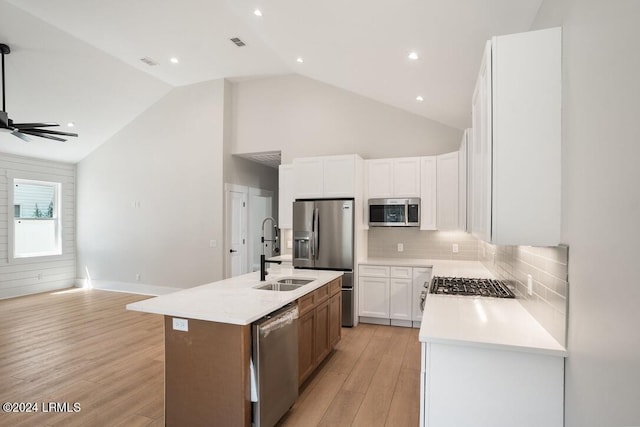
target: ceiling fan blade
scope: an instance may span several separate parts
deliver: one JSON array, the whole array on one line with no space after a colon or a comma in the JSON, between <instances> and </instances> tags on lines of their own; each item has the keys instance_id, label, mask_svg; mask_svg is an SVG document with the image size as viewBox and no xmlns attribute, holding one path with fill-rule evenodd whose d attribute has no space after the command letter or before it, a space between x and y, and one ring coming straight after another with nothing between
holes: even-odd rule
<instances>
[{"instance_id":1,"label":"ceiling fan blade","mask_svg":"<svg viewBox=\"0 0 640 427\"><path fill-rule=\"evenodd\" d=\"M16 130L12 132L11 133L11 134L23 140L24 141L29 142L33 141L30 138Z\"/></svg>"},{"instance_id":2,"label":"ceiling fan blade","mask_svg":"<svg viewBox=\"0 0 640 427\"><path fill-rule=\"evenodd\" d=\"M75 133L64 132L52 130L39 129L35 128L19 128L18 131L23 132L35 132L41 134L57 135L66 136L76 137L79 135Z\"/></svg>"},{"instance_id":3,"label":"ceiling fan blade","mask_svg":"<svg viewBox=\"0 0 640 427\"><path fill-rule=\"evenodd\" d=\"M42 127L56 127L60 124L48 122L50 123L12 123L12 127L13 126L19 129L29 128Z\"/></svg>"},{"instance_id":4,"label":"ceiling fan blade","mask_svg":"<svg viewBox=\"0 0 640 427\"><path fill-rule=\"evenodd\" d=\"M67 140L65 139L64 139L41 133L36 130L20 130L17 132L30 135L43 138L64 142Z\"/></svg>"}]
</instances>

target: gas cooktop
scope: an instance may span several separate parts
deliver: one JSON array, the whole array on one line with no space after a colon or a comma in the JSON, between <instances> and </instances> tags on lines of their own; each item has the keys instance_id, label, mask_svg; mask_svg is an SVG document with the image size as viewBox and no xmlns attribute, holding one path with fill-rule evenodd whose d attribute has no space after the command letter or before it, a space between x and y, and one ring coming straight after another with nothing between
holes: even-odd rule
<instances>
[{"instance_id":1,"label":"gas cooktop","mask_svg":"<svg viewBox=\"0 0 640 427\"><path fill-rule=\"evenodd\" d=\"M503 281L493 279L471 278L445 277L441 276L436 276L432 278L429 292L433 294L448 295L487 296L485 297L508 298L515 298L514 294Z\"/></svg>"}]
</instances>

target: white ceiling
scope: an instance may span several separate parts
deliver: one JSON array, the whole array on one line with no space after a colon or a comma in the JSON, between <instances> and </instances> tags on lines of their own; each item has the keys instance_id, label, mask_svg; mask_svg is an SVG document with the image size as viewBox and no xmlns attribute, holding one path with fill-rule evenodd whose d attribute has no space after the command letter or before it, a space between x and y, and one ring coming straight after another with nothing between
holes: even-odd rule
<instances>
[{"instance_id":1,"label":"white ceiling","mask_svg":"<svg viewBox=\"0 0 640 427\"><path fill-rule=\"evenodd\" d=\"M0 151L30 156L73 162L79 161L175 86L222 78L238 79L289 73L298 73L460 129L470 126L470 100L485 41L492 36L529 30L542 0L325 0L314 2L303 0L108 0L0 0L0 42L11 45L12 53L6 58L7 110L14 122L41 121L75 122L79 137L62 144L37 138L27 144L6 133L0 133ZM240 37L247 45L239 48L228 40L233 37ZM144 57L152 58L158 65L151 67L139 61ZM412 50L420 56L415 62L406 57ZM258 18L252 11L260 8L264 15ZM178 64L169 63L171 56L180 59ZM416 95L423 96L424 102L416 102Z\"/></svg>"}]
</instances>

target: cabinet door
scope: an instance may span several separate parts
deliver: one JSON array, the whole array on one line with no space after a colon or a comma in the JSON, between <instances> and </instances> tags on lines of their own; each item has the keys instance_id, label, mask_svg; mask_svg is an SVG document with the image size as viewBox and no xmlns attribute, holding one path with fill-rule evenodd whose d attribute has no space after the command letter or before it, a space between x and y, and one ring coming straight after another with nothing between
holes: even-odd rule
<instances>
[{"instance_id":1,"label":"cabinet door","mask_svg":"<svg viewBox=\"0 0 640 427\"><path fill-rule=\"evenodd\" d=\"M421 219L420 230L436 230L436 199L437 177L437 156L421 157L421 168L420 172L421 180L420 190L421 206Z\"/></svg>"},{"instance_id":2,"label":"cabinet door","mask_svg":"<svg viewBox=\"0 0 640 427\"><path fill-rule=\"evenodd\" d=\"M293 209L292 205L295 199L294 194L293 165L289 164L290 165L279 165L279 182L278 205L278 225L280 229L292 229L292 215Z\"/></svg>"},{"instance_id":3,"label":"cabinet door","mask_svg":"<svg viewBox=\"0 0 640 427\"><path fill-rule=\"evenodd\" d=\"M432 268L413 268L413 284L412 307L412 321L422 321L423 313L420 306L420 298L422 291L426 289L424 285L426 284L429 285L431 280L431 276Z\"/></svg>"},{"instance_id":4,"label":"cabinet door","mask_svg":"<svg viewBox=\"0 0 640 427\"><path fill-rule=\"evenodd\" d=\"M330 319L329 312L329 300L326 301L316 306L315 313L316 324L315 325L315 345L314 349L315 355L315 365L321 363L331 350L329 334L330 334L329 319Z\"/></svg>"},{"instance_id":5,"label":"cabinet door","mask_svg":"<svg viewBox=\"0 0 640 427\"><path fill-rule=\"evenodd\" d=\"M412 296L413 294L412 279L398 279L392 278L390 281L390 295L389 302L390 318L398 320L412 320Z\"/></svg>"},{"instance_id":6,"label":"cabinet door","mask_svg":"<svg viewBox=\"0 0 640 427\"><path fill-rule=\"evenodd\" d=\"M457 230L458 222L458 151L450 153L437 156L437 191L437 228L440 230Z\"/></svg>"},{"instance_id":7,"label":"cabinet door","mask_svg":"<svg viewBox=\"0 0 640 427\"><path fill-rule=\"evenodd\" d=\"M299 384L302 384L313 371L315 366L315 350L314 346L315 336L315 310L311 310L300 317L298 321L299 341Z\"/></svg>"},{"instance_id":8,"label":"cabinet door","mask_svg":"<svg viewBox=\"0 0 640 427\"><path fill-rule=\"evenodd\" d=\"M366 161L367 184L368 188L368 198L388 198L393 197L393 174L394 170L393 165L393 159L377 159Z\"/></svg>"},{"instance_id":9,"label":"cabinet door","mask_svg":"<svg viewBox=\"0 0 640 427\"><path fill-rule=\"evenodd\" d=\"M342 314L342 293L338 292L332 296L329 302L329 336L330 348L334 348L336 344L340 341L341 336Z\"/></svg>"},{"instance_id":10,"label":"cabinet door","mask_svg":"<svg viewBox=\"0 0 640 427\"><path fill-rule=\"evenodd\" d=\"M420 183L421 179L420 172L420 157L414 157L412 158L398 158L393 160L393 197L420 197Z\"/></svg>"},{"instance_id":11,"label":"cabinet door","mask_svg":"<svg viewBox=\"0 0 640 427\"><path fill-rule=\"evenodd\" d=\"M361 276L359 280L359 313L361 316L382 318L389 319L389 278L383 278L363 277Z\"/></svg>"},{"instance_id":12,"label":"cabinet door","mask_svg":"<svg viewBox=\"0 0 640 427\"><path fill-rule=\"evenodd\" d=\"M316 158L306 158L294 159L293 163L294 169L294 197L297 199L309 199L322 198L324 191L324 170L322 157Z\"/></svg>"},{"instance_id":13,"label":"cabinet door","mask_svg":"<svg viewBox=\"0 0 640 427\"><path fill-rule=\"evenodd\" d=\"M337 156L325 157L323 161L323 166L324 186L323 197L328 198L338 198L355 197L355 177L356 167L354 155L346 155L344 156Z\"/></svg>"},{"instance_id":14,"label":"cabinet door","mask_svg":"<svg viewBox=\"0 0 640 427\"><path fill-rule=\"evenodd\" d=\"M463 135L458 156L458 229L468 232L467 219L467 148L469 136L471 129L466 129L463 134Z\"/></svg>"},{"instance_id":15,"label":"cabinet door","mask_svg":"<svg viewBox=\"0 0 640 427\"><path fill-rule=\"evenodd\" d=\"M491 201L491 149L492 136L491 95L491 43L487 42L481 65L480 71L472 100L472 117L473 131L471 149L468 154L471 161L471 177L470 177L472 196L471 229L473 235L477 238L484 241L490 241Z\"/></svg>"}]
</instances>

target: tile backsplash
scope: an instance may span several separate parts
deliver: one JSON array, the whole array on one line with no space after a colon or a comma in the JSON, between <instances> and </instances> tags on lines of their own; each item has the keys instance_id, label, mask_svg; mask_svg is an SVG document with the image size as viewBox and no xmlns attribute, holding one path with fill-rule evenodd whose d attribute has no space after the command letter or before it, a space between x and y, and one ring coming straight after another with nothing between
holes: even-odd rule
<instances>
[{"instance_id":1,"label":"tile backsplash","mask_svg":"<svg viewBox=\"0 0 640 427\"><path fill-rule=\"evenodd\" d=\"M459 231L421 231L415 228L371 227L368 232L368 256L372 258L418 258L480 261L497 277L507 282L516 292L518 299L528 312L561 344L566 345L567 302L568 294L568 247L563 245L555 247L504 246L489 244L475 239L471 234ZM533 285L533 293L530 297L527 292L527 276L532 275ZM398 242L403 244L403 252L397 250ZM453 252L453 244L458 244L458 253Z\"/></svg>"},{"instance_id":2,"label":"tile backsplash","mask_svg":"<svg viewBox=\"0 0 640 427\"><path fill-rule=\"evenodd\" d=\"M498 246L478 241L478 259L496 276L515 288L519 301L546 330L560 343L566 345L567 304L568 292L568 246L546 247L512 246ZM528 275L532 275L533 285L533 294L528 296L527 287Z\"/></svg>"},{"instance_id":3,"label":"tile backsplash","mask_svg":"<svg viewBox=\"0 0 640 427\"><path fill-rule=\"evenodd\" d=\"M467 233L459 231L421 231L417 228L391 227L371 227L368 232L368 256L372 258L382 257L387 258L422 258L456 260L478 260L478 242L474 237ZM453 244L458 244L458 253L453 253ZM403 252L398 251L398 243L403 244Z\"/></svg>"}]
</instances>

